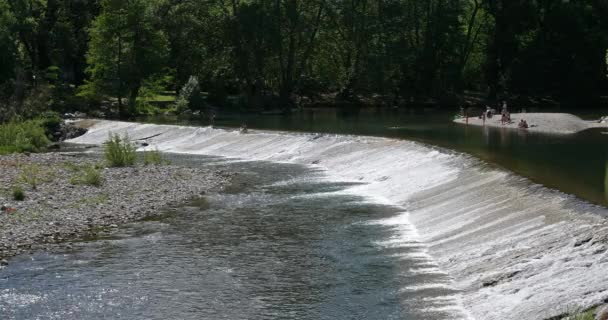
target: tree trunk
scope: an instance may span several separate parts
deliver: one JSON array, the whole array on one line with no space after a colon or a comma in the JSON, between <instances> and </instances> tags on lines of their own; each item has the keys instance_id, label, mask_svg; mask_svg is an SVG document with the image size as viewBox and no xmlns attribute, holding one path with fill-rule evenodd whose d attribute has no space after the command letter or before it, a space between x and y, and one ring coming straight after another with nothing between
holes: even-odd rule
<instances>
[{"instance_id":1,"label":"tree trunk","mask_svg":"<svg viewBox=\"0 0 608 320\"><path fill-rule=\"evenodd\" d=\"M118 41L117 66L118 88L118 92L117 92L119 115L121 118L126 116L127 114L123 104L123 96L122 98L123 90L123 82L121 69L122 49L122 40L119 34Z\"/></svg>"},{"instance_id":2,"label":"tree trunk","mask_svg":"<svg viewBox=\"0 0 608 320\"><path fill-rule=\"evenodd\" d=\"M133 115L137 113L137 99L139 92L140 88L139 84L138 86L131 88L129 93L128 110L128 115Z\"/></svg>"}]
</instances>

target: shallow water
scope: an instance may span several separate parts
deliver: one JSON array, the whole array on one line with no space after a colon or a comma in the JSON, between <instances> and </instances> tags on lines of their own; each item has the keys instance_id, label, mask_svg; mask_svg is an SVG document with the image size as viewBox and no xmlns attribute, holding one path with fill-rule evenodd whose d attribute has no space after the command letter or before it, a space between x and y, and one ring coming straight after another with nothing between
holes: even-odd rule
<instances>
[{"instance_id":1,"label":"shallow water","mask_svg":"<svg viewBox=\"0 0 608 320\"><path fill-rule=\"evenodd\" d=\"M173 160L186 165L204 165L240 173L230 187L170 211L161 219L130 224L93 241L75 243L72 249L59 249L55 252L21 256L13 259L8 267L0 271L0 313L3 319L453 319L462 317L457 290L450 289L450 279L440 271L424 250L424 245L402 235L409 233L406 225L400 223L402 208L376 204L348 192L350 184L329 182L323 173L303 166L260 162L228 162L219 158L180 156Z\"/></svg>"}]
</instances>

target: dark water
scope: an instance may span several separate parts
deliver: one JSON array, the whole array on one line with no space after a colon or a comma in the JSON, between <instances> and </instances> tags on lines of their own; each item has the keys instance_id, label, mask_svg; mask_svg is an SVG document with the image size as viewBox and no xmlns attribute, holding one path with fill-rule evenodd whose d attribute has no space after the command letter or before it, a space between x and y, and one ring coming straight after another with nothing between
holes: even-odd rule
<instances>
[{"instance_id":1,"label":"dark water","mask_svg":"<svg viewBox=\"0 0 608 320\"><path fill-rule=\"evenodd\" d=\"M399 216L401 209L368 202L364 199L342 192L348 185L323 181L321 173L298 166L252 162L227 164L218 159L180 158L184 165L205 165L240 172L233 184L222 190L167 212L163 218L130 224L93 241L74 243L74 248L14 258L7 268L0 270L0 319L383 319L453 319L458 317L458 308L454 308L453 290L441 286L450 280L442 273L418 271L433 269L432 263L422 258L415 239L396 239L405 245L382 245L385 241L400 237L404 225L379 223Z\"/></svg>"},{"instance_id":2,"label":"dark water","mask_svg":"<svg viewBox=\"0 0 608 320\"><path fill-rule=\"evenodd\" d=\"M381 136L414 140L468 153L488 162L508 169L543 185L569 193L596 204L608 205L608 192L607 187L608 135L601 134L602 129L594 129L571 135L558 135L536 134L514 130L457 125L450 122L454 114L429 111L415 113L411 111L379 109L367 109L346 111L326 110L306 110L285 116L223 115L217 118L216 125L238 127L244 120L250 128ZM207 121L188 120L186 121L154 119L146 119L155 122L208 125ZM581 115L589 119L600 117L597 111L592 114L588 112Z\"/></svg>"}]
</instances>

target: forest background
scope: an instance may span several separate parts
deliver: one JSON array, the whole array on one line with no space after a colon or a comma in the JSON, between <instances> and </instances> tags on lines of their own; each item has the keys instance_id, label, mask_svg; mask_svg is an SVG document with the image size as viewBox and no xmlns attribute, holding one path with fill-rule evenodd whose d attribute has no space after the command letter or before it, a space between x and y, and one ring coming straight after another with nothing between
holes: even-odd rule
<instances>
[{"instance_id":1,"label":"forest background","mask_svg":"<svg viewBox=\"0 0 608 320\"><path fill-rule=\"evenodd\" d=\"M606 106L608 99L608 1L601 0L203 0L0 0L0 123L17 117L28 118L46 111L98 111L122 117L163 112L202 112L212 107L247 111L274 110L287 111L297 107L350 106L368 105L394 107L431 104L441 106L496 104L505 99L519 107L569 106L577 108Z\"/></svg>"}]
</instances>

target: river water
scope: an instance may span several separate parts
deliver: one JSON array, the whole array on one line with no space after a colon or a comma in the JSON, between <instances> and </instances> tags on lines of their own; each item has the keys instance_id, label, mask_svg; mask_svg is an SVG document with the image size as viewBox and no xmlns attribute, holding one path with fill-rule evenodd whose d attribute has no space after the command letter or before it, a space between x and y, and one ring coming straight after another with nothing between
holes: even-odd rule
<instances>
[{"instance_id":1,"label":"river water","mask_svg":"<svg viewBox=\"0 0 608 320\"><path fill-rule=\"evenodd\" d=\"M453 319L463 316L458 301L458 292L450 287L450 280L419 248L423 245L414 241L396 247L390 240L404 231L398 221L403 208L377 204L347 191L352 183L329 182L323 173L303 166L262 162L233 162L216 158L174 155L173 162L194 166L208 166L239 173L227 188L168 211L163 218L130 224L94 240L75 243L72 248L17 257L0 274L0 312L2 319L379 319Z\"/></svg>"},{"instance_id":2,"label":"river water","mask_svg":"<svg viewBox=\"0 0 608 320\"><path fill-rule=\"evenodd\" d=\"M467 127L452 123L453 114L444 111L400 110L380 108L378 109L344 110L327 109L305 110L286 116L223 114L217 118L216 124L220 126L237 127L246 122L250 128L262 129L378 136L418 141L474 155L478 158L526 177L537 183L571 194L590 202L608 206L608 174L607 170L608 156L608 135L602 134L602 129L590 130L571 135L536 134L518 130L494 128ZM175 123L195 125L208 125L207 120L150 118L141 120L159 123ZM598 119L602 114L596 111L590 112L576 110L586 119Z\"/></svg>"},{"instance_id":3,"label":"river water","mask_svg":"<svg viewBox=\"0 0 608 320\"><path fill-rule=\"evenodd\" d=\"M128 134L130 138L149 142L149 148L169 153L182 165L210 165L240 174L232 186L169 212L163 219L132 224L95 241L78 243L73 250L17 257L0 274L0 311L11 319L90 319L453 319L468 318L490 320L547 319L608 301L608 224L604 223L608 210L580 199L605 203L605 135L595 131L569 136L536 135L513 131L458 127L431 119L416 121L416 115L387 114L377 119L363 114L337 116L335 120L314 113L291 117L247 118L250 127L277 129L283 127L328 134L253 130L244 135L232 128L242 120L237 117L217 120L224 128L145 124L107 121L97 123L88 133L71 142L100 145L111 133ZM406 140L402 137L468 152L478 157Z\"/></svg>"}]
</instances>

